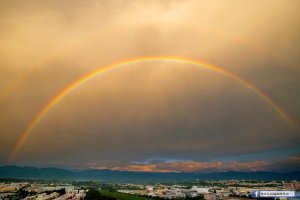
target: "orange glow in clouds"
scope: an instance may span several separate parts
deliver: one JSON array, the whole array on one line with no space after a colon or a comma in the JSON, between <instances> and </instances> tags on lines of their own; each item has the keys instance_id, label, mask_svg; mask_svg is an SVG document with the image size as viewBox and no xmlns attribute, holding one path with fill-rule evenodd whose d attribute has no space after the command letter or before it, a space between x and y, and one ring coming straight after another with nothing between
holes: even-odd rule
<instances>
[{"instance_id":1,"label":"orange glow in clouds","mask_svg":"<svg viewBox=\"0 0 300 200\"><path fill-rule=\"evenodd\" d=\"M153 172L184 172L207 171L214 169L212 170L221 171L242 171L240 170L249 171L255 171L264 170L265 168L266 167L270 165L270 163L265 161L242 162L234 162L236 161L228 162L206 162L184 161L178 161L176 162L166 162L155 164L127 165L129 166L117 167L113 168L113 170L122 171L130 171Z\"/></svg>"}]
</instances>

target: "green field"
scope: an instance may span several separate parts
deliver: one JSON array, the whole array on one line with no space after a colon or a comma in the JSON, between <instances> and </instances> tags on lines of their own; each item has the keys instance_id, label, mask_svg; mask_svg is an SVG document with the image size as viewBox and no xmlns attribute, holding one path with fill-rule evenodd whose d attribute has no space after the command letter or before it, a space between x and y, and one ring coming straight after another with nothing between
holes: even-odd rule
<instances>
[{"instance_id":1,"label":"green field","mask_svg":"<svg viewBox=\"0 0 300 200\"><path fill-rule=\"evenodd\" d=\"M128 194L124 194L117 192L111 192L107 190L103 190L102 188L101 193L102 194L104 194L102 195L113 197L117 199L118 200L148 200L153 198L147 197L149 198L145 197L142 197Z\"/></svg>"}]
</instances>

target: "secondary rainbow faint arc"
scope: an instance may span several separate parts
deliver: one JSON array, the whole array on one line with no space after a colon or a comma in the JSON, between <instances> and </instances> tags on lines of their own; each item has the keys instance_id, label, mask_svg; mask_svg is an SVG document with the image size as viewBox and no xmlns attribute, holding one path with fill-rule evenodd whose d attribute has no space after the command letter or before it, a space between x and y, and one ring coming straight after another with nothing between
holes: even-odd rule
<instances>
[{"instance_id":1,"label":"secondary rainbow faint arc","mask_svg":"<svg viewBox=\"0 0 300 200\"><path fill-rule=\"evenodd\" d=\"M287 112L283 109L267 95L261 91L261 90L251 83L241 78L235 74L231 72L214 65L198 60L194 60L186 58L173 56L157 56L153 57L142 57L131 59L108 65L85 75L64 89L53 98L51 100L33 119L21 135L18 141L14 147L9 157L9 161L12 161L18 152L20 148L28 136L35 127L54 105L58 103L62 98L82 84L88 80L110 69L116 68L128 64L147 61L176 61L183 62L195 65L199 67L207 68L220 73L237 81L253 92L271 106L291 127L296 128L297 126L296 122L291 118Z\"/></svg>"}]
</instances>

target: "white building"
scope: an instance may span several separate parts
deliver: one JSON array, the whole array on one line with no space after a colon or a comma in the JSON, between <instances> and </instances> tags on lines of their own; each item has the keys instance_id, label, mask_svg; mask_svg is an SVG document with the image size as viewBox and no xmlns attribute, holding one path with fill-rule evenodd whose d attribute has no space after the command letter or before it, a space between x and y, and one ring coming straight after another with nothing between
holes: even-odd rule
<instances>
[{"instance_id":1,"label":"white building","mask_svg":"<svg viewBox=\"0 0 300 200\"><path fill-rule=\"evenodd\" d=\"M195 192L199 194L204 194L209 193L209 188L202 187L192 186L192 188L190 190Z\"/></svg>"}]
</instances>

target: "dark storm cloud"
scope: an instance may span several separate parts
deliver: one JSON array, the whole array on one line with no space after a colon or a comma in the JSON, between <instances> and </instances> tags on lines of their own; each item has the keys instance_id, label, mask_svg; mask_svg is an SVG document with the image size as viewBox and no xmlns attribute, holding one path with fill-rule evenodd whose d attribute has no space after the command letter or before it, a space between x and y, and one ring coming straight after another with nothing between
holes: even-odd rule
<instances>
[{"instance_id":1,"label":"dark storm cloud","mask_svg":"<svg viewBox=\"0 0 300 200\"><path fill-rule=\"evenodd\" d=\"M257 85L277 102L298 122L300 117L299 103L300 99L299 58L300 26L296 26L299 16L297 9L299 1L267 1L254 2L227 1L223 3L215 1L66 1L46 1L42 2L30 1L17 1L1 2L0 65L0 114L1 150L0 159L3 164L9 153L23 131L33 118L56 93L84 74L102 66L124 59L150 55L174 55L200 59L232 71ZM205 70L200 70L186 64L158 62L133 64L125 68L112 71L96 78L82 86L66 97L52 109L33 131L22 147L15 161L16 164L51 165L57 164L83 166L87 163L97 163L105 167L117 167L128 166L133 161L142 161L150 157L164 157L187 160L194 162L204 162L229 156L235 156L297 146L299 142L299 131L289 127L271 107L259 97L236 82L218 74ZM270 161L258 161L264 163Z\"/></svg>"},{"instance_id":2,"label":"dark storm cloud","mask_svg":"<svg viewBox=\"0 0 300 200\"><path fill-rule=\"evenodd\" d=\"M235 82L217 74L176 63L162 65L152 64L145 65L137 64L133 66L109 72L81 87L76 91L68 96L49 113L32 134L21 154L27 154L37 158L41 153L45 160L57 159L73 161L81 157L84 161L95 160L105 160L107 165L121 164L126 160L130 161L153 156L159 156L184 157L191 160L200 160L231 155L237 155L250 152L258 152L287 146L298 145L298 136L270 107L258 97ZM64 154L60 152L65 152L69 157L67 159Z\"/></svg>"}]
</instances>

